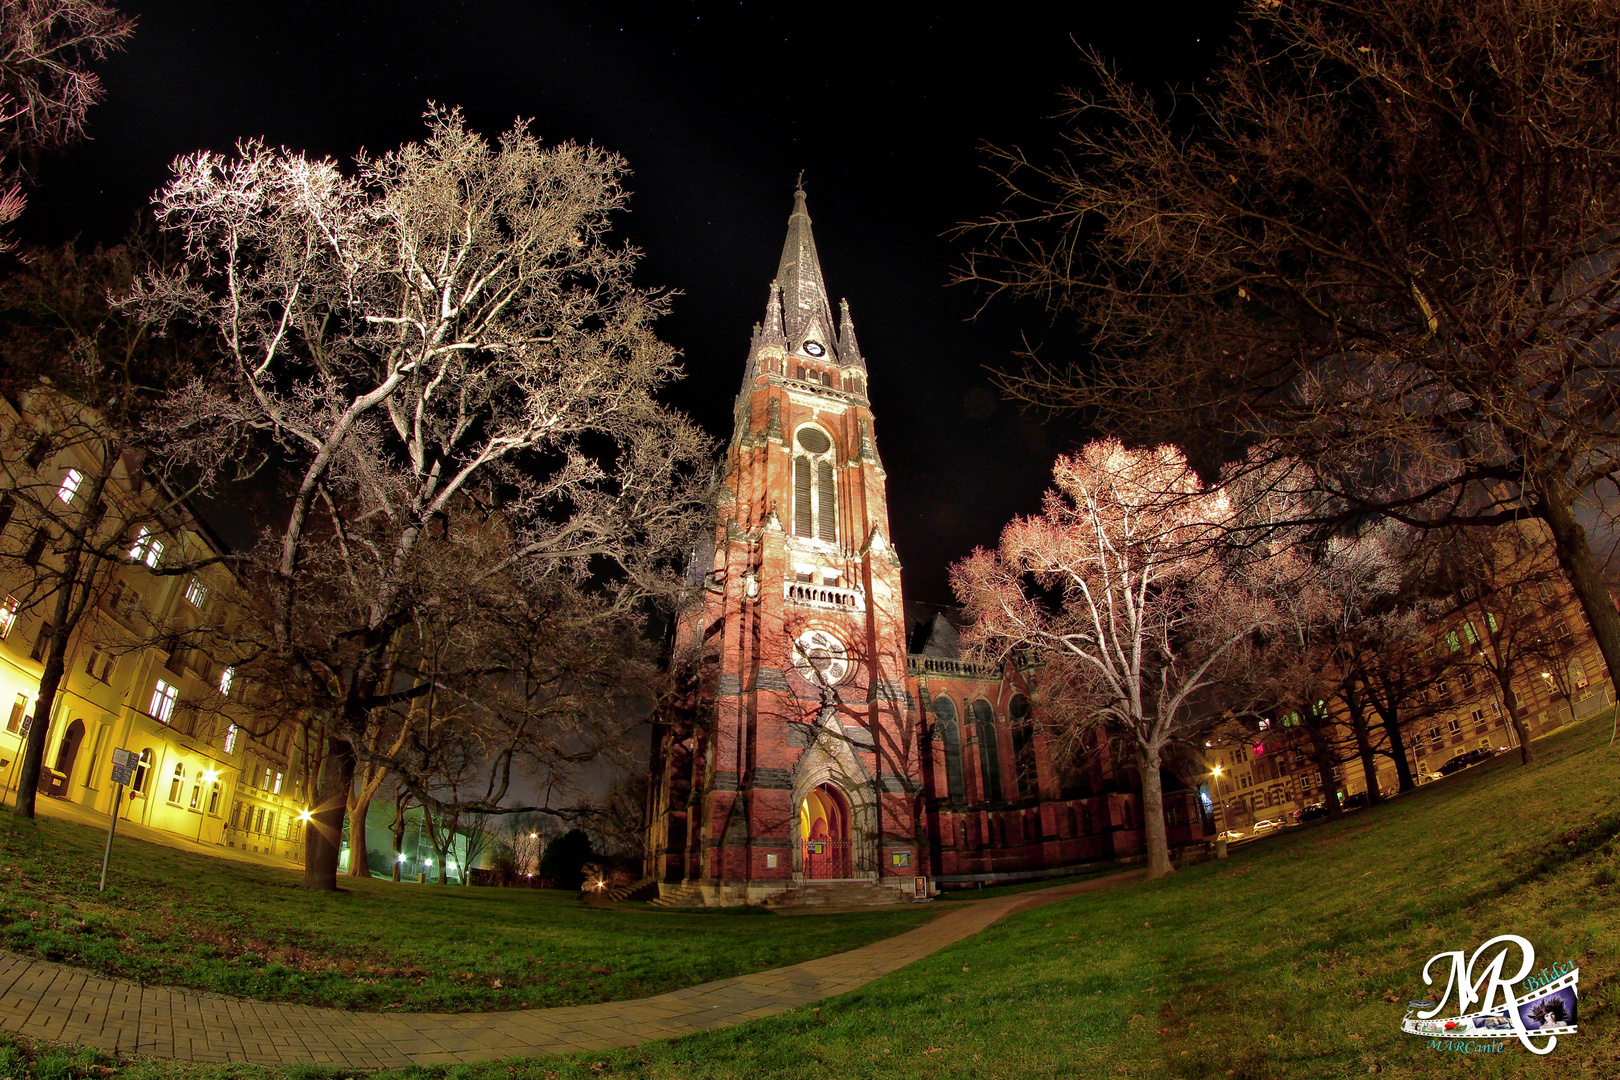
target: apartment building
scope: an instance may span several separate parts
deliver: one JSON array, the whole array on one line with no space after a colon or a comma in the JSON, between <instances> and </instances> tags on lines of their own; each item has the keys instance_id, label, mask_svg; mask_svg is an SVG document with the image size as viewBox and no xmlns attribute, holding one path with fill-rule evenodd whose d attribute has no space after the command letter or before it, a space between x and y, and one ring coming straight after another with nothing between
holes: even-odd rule
<instances>
[{"instance_id":1,"label":"apartment building","mask_svg":"<svg viewBox=\"0 0 1620 1080\"><path fill-rule=\"evenodd\" d=\"M253 689L232 666L218 631L234 623L233 578L223 545L175 501L172 491L145 473L136 455L117 456L108 468L104 444L84 433L97 430L77 406L44 390L27 399L0 403L0 688L6 719L0 734L0 794L14 802L24 739L31 724L49 725L39 792L106 816L117 801L119 817L210 844L301 862L305 750L296 726L276 726L253 711ZM83 521L96 521L101 551L116 558L97 557L89 604L69 638L65 673L50 717L34 716L55 606L53 594L72 542L63 540ZM119 798L110 778L115 748L139 755L130 782ZM100 515L77 514L74 504L100 490Z\"/></svg>"}]
</instances>

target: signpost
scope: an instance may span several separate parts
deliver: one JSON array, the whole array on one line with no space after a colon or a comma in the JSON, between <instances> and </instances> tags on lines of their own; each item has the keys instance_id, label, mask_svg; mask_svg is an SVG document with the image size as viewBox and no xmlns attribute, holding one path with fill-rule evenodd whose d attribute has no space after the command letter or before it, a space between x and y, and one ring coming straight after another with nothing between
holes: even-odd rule
<instances>
[{"instance_id":1,"label":"signpost","mask_svg":"<svg viewBox=\"0 0 1620 1080\"><path fill-rule=\"evenodd\" d=\"M113 805L100 877L99 891L104 892L111 847L124 788L130 781L134 769L139 759L139 755L132 751L119 748L112 751L113 762L111 780L116 785L114 807Z\"/></svg>"},{"instance_id":2,"label":"signpost","mask_svg":"<svg viewBox=\"0 0 1620 1080\"><path fill-rule=\"evenodd\" d=\"M29 731L33 722L33 716L31 712L22 718L18 738L18 752L11 762L7 772L6 787L8 791L12 788L12 783L17 767L17 759L22 756Z\"/></svg>"}]
</instances>

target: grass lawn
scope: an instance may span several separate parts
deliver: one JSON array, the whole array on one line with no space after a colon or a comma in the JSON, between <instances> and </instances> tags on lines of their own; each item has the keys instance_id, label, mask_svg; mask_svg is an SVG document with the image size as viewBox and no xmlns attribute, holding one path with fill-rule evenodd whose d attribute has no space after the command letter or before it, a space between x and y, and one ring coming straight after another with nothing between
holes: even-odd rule
<instances>
[{"instance_id":1,"label":"grass lawn","mask_svg":"<svg viewBox=\"0 0 1620 1080\"><path fill-rule=\"evenodd\" d=\"M640 904L588 908L572 892L403 884L380 880L339 878L344 890L335 894L307 893L294 872L196 855L123 837L115 841L114 866L105 895L95 890L105 832L44 817L27 823L0 811L0 945L10 950L118 976L253 998L373 1010L452 1011L544 1007L640 997L719 978L790 964L904 932L933 914L924 908L803 916L790 923L760 910L667 910Z\"/></svg>"},{"instance_id":2,"label":"grass lawn","mask_svg":"<svg viewBox=\"0 0 1620 1080\"><path fill-rule=\"evenodd\" d=\"M383 1073L387 1080L567 1080L606 1076L651 1080L683 1078L1090 1078L1306 1078L1546 1077L1606 1080L1620 1076L1620 1027L1615 1018L1615 982L1620 945L1616 839L1620 834L1620 748L1608 749L1608 716L1538 742L1541 762L1527 770L1505 756L1338 823L1314 823L1245 846L1229 860L1192 867L1163 882L1128 884L1014 915L972 938L840 998L727 1030L615 1052ZM1574 959L1581 968L1580 1033L1562 1038L1552 1056L1534 1057L1510 1040L1500 1055L1445 1054L1398 1030L1407 1000L1427 995L1419 970L1429 956L1511 932L1527 937L1537 947L1537 967ZM152 1062L118 1066L121 1079L346 1076L344 1071L275 1070Z\"/></svg>"}]
</instances>

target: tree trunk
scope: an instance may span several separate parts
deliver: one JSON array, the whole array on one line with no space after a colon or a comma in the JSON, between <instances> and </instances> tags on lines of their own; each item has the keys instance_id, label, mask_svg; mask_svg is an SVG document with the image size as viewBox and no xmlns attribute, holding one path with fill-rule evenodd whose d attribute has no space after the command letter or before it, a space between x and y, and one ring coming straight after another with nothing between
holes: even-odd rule
<instances>
[{"instance_id":1,"label":"tree trunk","mask_svg":"<svg viewBox=\"0 0 1620 1080\"><path fill-rule=\"evenodd\" d=\"M1302 725L1309 733L1313 762L1317 768L1323 793L1323 804L1330 820L1342 818L1344 812L1337 796L1337 779L1335 775L1336 755L1319 722L1307 721Z\"/></svg>"},{"instance_id":2,"label":"tree trunk","mask_svg":"<svg viewBox=\"0 0 1620 1080\"><path fill-rule=\"evenodd\" d=\"M1363 770L1369 807L1382 801L1377 772L1376 754L1371 743L1365 711L1365 704L1355 687L1353 679L1346 679L1342 689L1342 697L1346 703Z\"/></svg>"},{"instance_id":3,"label":"tree trunk","mask_svg":"<svg viewBox=\"0 0 1620 1080\"><path fill-rule=\"evenodd\" d=\"M350 858L347 875L355 877L372 877L368 858L366 817L369 810L370 796L363 794L350 802L348 809Z\"/></svg>"},{"instance_id":4,"label":"tree trunk","mask_svg":"<svg viewBox=\"0 0 1620 1080\"><path fill-rule=\"evenodd\" d=\"M1620 613L1603 581L1584 529L1573 513L1573 497L1567 497L1561 482L1553 491L1543 487L1540 493L1544 518L1552 534L1559 563L1573 592L1580 602L1606 664L1611 680L1620 680Z\"/></svg>"},{"instance_id":5,"label":"tree trunk","mask_svg":"<svg viewBox=\"0 0 1620 1080\"><path fill-rule=\"evenodd\" d=\"M396 800L396 817L391 829L393 841L393 851L392 880L397 883L401 881L403 848L403 838L406 828L406 805L402 800Z\"/></svg>"},{"instance_id":6,"label":"tree trunk","mask_svg":"<svg viewBox=\"0 0 1620 1080\"><path fill-rule=\"evenodd\" d=\"M1149 879L1163 878L1175 872L1169 858L1160 767L1160 751L1156 748L1138 745L1138 764L1142 782L1143 828Z\"/></svg>"},{"instance_id":7,"label":"tree trunk","mask_svg":"<svg viewBox=\"0 0 1620 1080\"><path fill-rule=\"evenodd\" d=\"M1396 769L1399 792L1412 791L1416 786L1399 724L1399 713L1393 704L1387 706L1375 696L1373 702L1383 728L1390 742L1391 756Z\"/></svg>"},{"instance_id":8,"label":"tree trunk","mask_svg":"<svg viewBox=\"0 0 1620 1080\"><path fill-rule=\"evenodd\" d=\"M69 547L58 579L56 603L52 612L52 633L47 649L33 715L34 719L22 750L14 814L30 819L35 816L38 783L42 772L43 755L57 696L65 673L68 644L85 608L95 577L94 563L88 570L89 580L80 582L85 546L95 534L106 512L103 498L109 469L103 466L98 472L91 487L84 494L86 508L81 519L81 536Z\"/></svg>"},{"instance_id":9,"label":"tree trunk","mask_svg":"<svg viewBox=\"0 0 1620 1080\"><path fill-rule=\"evenodd\" d=\"M35 818L38 785L42 772L43 756L54 705L65 670L65 646L58 643L57 638L66 636L69 627L55 627L44 665L32 721L24 747L13 813L24 818Z\"/></svg>"},{"instance_id":10,"label":"tree trunk","mask_svg":"<svg viewBox=\"0 0 1620 1080\"><path fill-rule=\"evenodd\" d=\"M312 809L306 837L304 888L322 891L336 891L341 838L345 814L356 768L355 748L348 740L328 734L316 805Z\"/></svg>"},{"instance_id":11,"label":"tree trunk","mask_svg":"<svg viewBox=\"0 0 1620 1080\"><path fill-rule=\"evenodd\" d=\"M1510 726L1518 739L1522 765L1529 765L1535 760L1527 729L1521 718L1517 700L1509 679L1501 678L1497 682L1502 695L1503 707L1507 715Z\"/></svg>"}]
</instances>

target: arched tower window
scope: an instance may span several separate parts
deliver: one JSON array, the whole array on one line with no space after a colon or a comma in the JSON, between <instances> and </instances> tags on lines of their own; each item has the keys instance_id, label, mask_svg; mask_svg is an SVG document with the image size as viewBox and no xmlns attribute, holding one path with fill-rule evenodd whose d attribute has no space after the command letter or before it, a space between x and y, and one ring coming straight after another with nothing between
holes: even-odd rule
<instances>
[{"instance_id":1,"label":"arched tower window","mask_svg":"<svg viewBox=\"0 0 1620 1080\"><path fill-rule=\"evenodd\" d=\"M1038 777L1034 739L1034 726L1029 700L1019 693L1010 700L1008 712L1011 722L1013 747L1015 760L1015 780L1020 798L1034 798L1038 793Z\"/></svg>"},{"instance_id":2,"label":"arched tower window","mask_svg":"<svg viewBox=\"0 0 1620 1080\"><path fill-rule=\"evenodd\" d=\"M957 720L957 709L951 699L943 695L935 699L933 706L945 755L945 766L948 798L951 804L960 805L964 800L964 787L961 754L961 743Z\"/></svg>"},{"instance_id":3,"label":"arched tower window","mask_svg":"<svg viewBox=\"0 0 1620 1080\"><path fill-rule=\"evenodd\" d=\"M973 709L980 761L983 797L988 801L997 803L1003 800L996 727L993 709L987 701L980 699L973 702Z\"/></svg>"},{"instance_id":4,"label":"arched tower window","mask_svg":"<svg viewBox=\"0 0 1620 1080\"><path fill-rule=\"evenodd\" d=\"M833 442L826 432L816 426L804 426L797 431L794 464L794 535L834 543L837 539L837 493L832 457Z\"/></svg>"}]
</instances>

